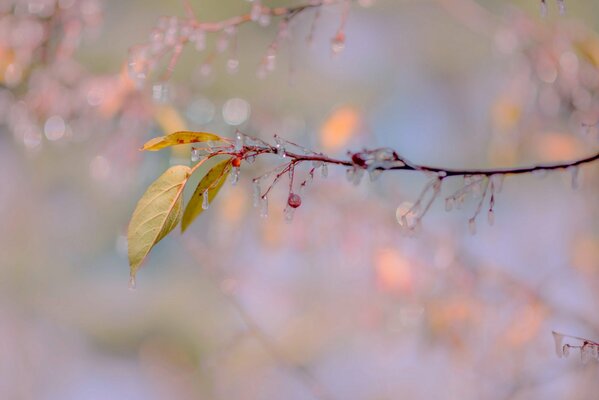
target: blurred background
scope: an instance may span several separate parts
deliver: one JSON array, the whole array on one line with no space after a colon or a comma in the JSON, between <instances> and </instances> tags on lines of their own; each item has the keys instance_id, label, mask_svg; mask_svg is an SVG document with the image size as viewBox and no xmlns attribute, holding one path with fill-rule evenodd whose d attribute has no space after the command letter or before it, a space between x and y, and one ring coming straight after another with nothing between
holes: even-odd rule
<instances>
[{"instance_id":1,"label":"blurred background","mask_svg":"<svg viewBox=\"0 0 599 400\"><path fill-rule=\"evenodd\" d=\"M186 17L190 11L183 1L3 0L0 10L0 398L5 399L499 399L592 399L599 389L597 360L583 364L578 353L560 359L555 353L552 330L599 340L599 172L596 163L580 169L577 189L572 190L570 172L507 178L497 199L494 227L481 215L474 236L467 229L478 199L472 197L461 209L446 213L442 199L434 204L414 238L403 235L394 213L417 199L427 177L411 173L387 173L375 182L347 183L344 170L331 167L328 179L315 178L291 224L283 222L287 185L274 188L267 220L252 205L252 179L280 162L275 156L243 166L238 186L226 185L209 210L182 236L176 231L156 246L138 275L137 288L129 291L126 228L140 194L170 165L191 163L188 146L144 155L137 150L147 139L185 127L232 137L236 129L271 141L274 134L337 157L364 147L392 147L413 162L445 167L499 167L576 159L597 152L599 111L599 2L567 0L565 15L549 0L547 17L541 19L538 0L363 0L353 3L345 26L346 44L330 49L343 15L343 3L304 12L291 21L288 37L279 43L275 69L264 76L259 66L277 33L278 19L242 25L228 46L221 45L222 34L208 34L205 50L186 46L168 82L157 71L139 71L138 47L151 40L162 16ZM189 0L197 19L215 21L249 12L253 4L240 0ZM463 184L461 177L443 184L447 196ZM295 6L302 0L263 1L264 5Z\"/></svg>"}]
</instances>

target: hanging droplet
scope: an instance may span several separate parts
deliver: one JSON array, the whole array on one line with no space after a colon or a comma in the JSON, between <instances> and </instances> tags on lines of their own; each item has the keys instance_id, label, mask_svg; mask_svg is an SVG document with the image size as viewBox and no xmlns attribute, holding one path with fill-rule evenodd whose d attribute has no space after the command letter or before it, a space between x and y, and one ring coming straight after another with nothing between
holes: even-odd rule
<instances>
[{"instance_id":1,"label":"hanging droplet","mask_svg":"<svg viewBox=\"0 0 599 400\"><path fill-rule=\"evenodd\" d=\"M495 221L495 215L493 209L489 209L488 211L487 218L488 224L491 226L493 226Z\"/></svg>"},{"instance_id":2,"label":"hanging droplet","mask_svg":"<svg viewBox=\"0 0 599 400\"><path fill-rule=\"evenodd\" d=\"M570 352L570 346L567 344L565 344L562 348L562 352L564 356L564 357L568 357Z\"/></svg>"},{"instance_id":3,"label":"hanging droplet","mask_svg":"<svg viewBox=\"0 0 599 400\"><path fill-rule=\"evenodd\" d=\"M346 177L349 182L353 182L354 178L354 175L355 171L353 167L351 167L346 170Z\"/></svg>"},{"instance_id":4,"label":"hanging droplet","mask_svg":"<svg viewBox=\"0 0 599 400\"><path fill-rule=\"evenodd\" d=\"M340 53L344 50L345 46L345 35L343 31L339 31L333 38L331 41L331 49L333 54L336 55Z\"/></svg>"},{"instance_id":5,"label":"hanging droplet","mask_svg":"<svg viewBox=\"0 0 599 400\"><path fill-rule=\"evenodd\" d=\"M476 233L476 223L475 218L470 218L469 221L468 226L469 232L471 235L475 235Z\"/></svg>"},{"instance_id":6,"label":"hanging droplet","mask_svg":"<svg viewBox=\"0 0 599 400\"><path fill-rule=\"evenodd\" d=\"M266 197L262 197L260 203L260 217L265 218L269 217L268 216L268 198Z\"/></svg>"},{"instance_id":7,"label":"hanging droplet","mask_svg":"<svg viewBox=\"0 0 599 400\"><path fill-rule=\"evenodd\" d=\"M505 179L505 175L503 174L495 174L497 175L493 175L491 179L493 180L494 186L494 191L495 193L499 193L502 191L503 185Z\"/></svg>"},{"instance_id":8,"label":"hanging droplet","mask_svg":"<svg viewBox=\"0 0 599 400\"><path fill-rule=\"evenodd\" d=\"M131 291L136 289L136 279L134 275L132 275L129 280L128 287Z\"/></svg>"},{"instance_id":9,"label":"hanging droplet","mask_svg":"<svg viewBox=\"0 0 599 400\"><path fill-rule=\"evenodd\" d=\"M253 205L256 209L260 204L261 196L261 192L260 181L258 180L254 180L253 183Z\"/></svg>"},{"instance_id":10,"label":"hanging droplet","mask_svg":"<svg viewBox=\"0 0 599 400\"><path fill-rule=\"evenodd\" d=\"M240 168L238 167L233 167L231 173L231 184L234 186L238 183L239 179L240 172Z\"/></svg>"},{"instance_id":11,"label":"hanging droplet","mask_svg":"<svg viewBox=\"0 0 599 400\"><path fill-rule=\"evenodd\" d=\"M454 206L454 199L453 197L449 197L445 199L445 210L448 212L452 210Z\"/></svg>"},{"instance_id":12,"label":"hanging droplet","mask_svg":"<svg viewBox=\"0 0 599 400\"><path fill-rule=\"evenodd\" d=\"M360 168L356 168L353 175L353 179L352 183L356 186L359 185L364 175L364 169Z\"/></svg>"},{"instance_id":13,"label":"hanging droplet","mask_svg":"<svg viewBox=\"0 0 599 400\"><path fill-rule=\"evenodd\" d=\"M537 169L532 171L532 175L537 177L541 179L547 176L547 170L543 169Z\"/></svg>"},{"instance_id":14,"label":"hanging droplet","mask_svg":"<svg viewBox=\"0 0 599 400\"><path fill-rule=\"evenodd\" d=\"M592 358L592 351L591 349L592 345L585 343L583 345L580 350L581 357L581 361L584 365L585 364Z\"/></svg>"},{"instance_id":15,"label":"hanging droplet","mask_svg":"<svg viewBox=\"0 0 599 400\"><path fill-rule=\"evenodd\" d=\"M328 176L328 168L327 164L323 164L321 168L321 174L322 178L327 178Z\"/></svg>"},{"instance_id":16,"label":"hanging droplet","mask_svg":"<svg viewBox=\"0 0 599 400\"><path fill-rule=\"evenodd\" d=\"M295 209L301 206L302 201L300 196L299 195L291 192L288 198L288 206Z\"/></svg>"}]
</instances>

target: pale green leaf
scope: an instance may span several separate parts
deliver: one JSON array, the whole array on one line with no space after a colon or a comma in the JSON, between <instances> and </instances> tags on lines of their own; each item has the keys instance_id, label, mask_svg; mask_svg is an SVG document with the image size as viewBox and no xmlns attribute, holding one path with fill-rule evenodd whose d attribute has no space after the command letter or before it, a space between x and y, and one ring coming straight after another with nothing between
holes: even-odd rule
<instances>
[{"instance_id":1,"label":"pale green leaf","mask_svg":"<svg viewBox=\"0 0 599 400\"><path fill-rule=\"evenodd\" d=\"M165 136L162 136L154 138L145 143L141 150L153 151L157 151L164 148L175 145L195 143L214 141L219 141L223 138L214 134L204 132L182 131L178 131Z\"/></svg>"},{"instance_id":2,"label":"pale green leaf","mask_svg":"<svg viewBox=\"0 0 599 400\"><path fill-rule=\"evenodd\" d=\"M221 161L217 164L202 178L194 192L183 214L181 228L183 233L187 228L204 210L202 206L205 193L208 190L208 202L211 203L224 183L230 171L231 159Z\"/></svg>"},{"instance_id":3,"label":"pale green leaf","mask_svg":"<svg viewBox=\"0 0 599 400\"><path fill-rule=\"evenodd\" d=\"M149 187L138 203L131 219L128 229L128 252L131 276L134 277L137 271L153 246L174 229L181 219L182 215L182 194L184 186L188 179L191 171L189 167L179 165L170 168L154 182Z\"/></svg>"}]
</instances>

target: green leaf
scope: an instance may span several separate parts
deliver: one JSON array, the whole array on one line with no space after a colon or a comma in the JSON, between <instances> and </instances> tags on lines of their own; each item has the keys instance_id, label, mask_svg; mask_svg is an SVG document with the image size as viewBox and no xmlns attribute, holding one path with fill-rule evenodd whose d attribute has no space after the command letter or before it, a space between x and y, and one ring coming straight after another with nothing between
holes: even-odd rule
<instances>
[{"instance_id":1,"label":"green leaf","mask_svg":"<svg viewBox=\"0 0 599 400\"><path fill-rule=\"evenodd\" d=\"M194 192L184 212L181 225L182 232L184 232L197 216L199 216L204 210L202 206L205 192L208 191L208 202L211 203L218 193L225 181L230 171L231 159L221 161L217 164L202 178Z\"/></svg>"},{"instance_id":2,"label":"green leaf","mask_svg":"<svg viewBox=\"0 0 599 400\"><path fill-rule=\"evenodd\" d=\"M154 138L145 143L141 150L153 151L157 151L164 148L176 145L185 144L214 141L219 141L223 138L214 134L204 132L182 131L178 131L165 136L162 136Z\"/></svg>"},{"instance_id":3,"label":"green leaf","mask_svg":"<svg viewBox=\"0 0 599 400\"><path fill-rule=\"evenodd\" d=\"M133 278L152 247L174 229L181 219L182 213L182 193L191 171L189 167L179 165L170 168L154 182L150 186L139 201L133 214L128 229L128 252L131 277Z\"/></svg>"}]
</instances>

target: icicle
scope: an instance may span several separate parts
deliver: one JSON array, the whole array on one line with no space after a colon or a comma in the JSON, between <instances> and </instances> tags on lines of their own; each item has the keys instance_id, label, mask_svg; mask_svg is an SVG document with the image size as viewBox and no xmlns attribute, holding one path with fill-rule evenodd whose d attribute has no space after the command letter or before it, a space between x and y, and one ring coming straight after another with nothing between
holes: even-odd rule
<instances>
[{"instance_id":1,"label":"icicle","mask_svg":"<svg viewBox=\"0 0 599 400\"><path fill-rule=\"evenodd\" d=\"M582 363L585 364L592 358L592 348L591 350L592 345L587 343L583 344L583 345L580 350L581 358Z\"/></svg>"},{"instance_id":2,"label":"icicle","mask_svg":"<svg viewBox=\"0 0 599 400\"><path fill-rule=\"evenodd\" d=\"M236 73L239 69L239 60L235 58L232 58L227 61L227 69L228 73L232 74Z\"/></svg>"},{"instance_id":3,"label":"icicle","mask_svg":"<svg viewBox=\"0 0 599 400\"><path fill-rule=\"evenodd\" d=\"M291 208L289 205L285 207L284 212L285 221L288 223L290 223L292 222L295 210L292 206Z\"/></svg>"},{"instance_id":4,"label":"icicle","mask_svg":"<svg viewBox=\"0 0 599 400\"><path fill-rule=\"evenodd\" d=\"M370 181L373 182L377 180L380 176L382 174L382 170L380 170L376 168L369 168L368 170Z\"/></svg>"},{"instance_id":5,"label":"icicle","mask_svg":"<svg viewBox=\"0 0 599 400\"><path fill-rule=\"evenodd\" d=\"M258 180L254 180L253 183L253 207L257 208L260 204L261 196L261 192L260 181Z\"/></svg>"},{"instance_id":6,"label":"icicle","mask_svg":"<svg viewBox=\"0 0 599 400\"><path fill-rule=\"evenodd\" d=\"M202 203L202 208L203 210L207 210L209 207L209 194L207 189L202 195L203 196Z\"/></svg>"},{"instance_id":7,"label":"icicle","mask_svg":"<svg viewBox=\"0 0 599 400\"><path fill-rule=\"evenodd\" d=\"M541 17L545 18L546 17L548 13L548 9L547 5L546 0L541 0L540 9L540 13Z\"/></svg>"},{"instance_id":8,"label":"icicle","mask_svg":"<svg viewBox=\"0 0 599 400\"><path fill-rule=\"evenodd\" d=\"M476 223L475 218L470 218L468 224L469 233L472 235L475 235L476 233Z\"/></svg>"},{"instance_id":9,"label":"icicle","mask_svg":"<svg viewBox=\"0 0 599 400\"><path fill-rule=\"evenodd\" d=\"M153 100L157 103L167 103L170 98L170 89L168 84L164 83L161 83L153 85L152 90L152 94Z\"/></svg>"},{"instance_id":10,"label":"icicle","mask_svg":"<svg viewBox=\"0 0 599 400\"><path fill-rule=\"evenodd\" d=\"M563 0L557 0L558 7L560 15L565 15L566 11L565 1Z\"/></svg>"},{"instance_id":11,"label":"icicle","mask_svg":"<svg viewBox=\"0 0 599 400\"><path fill-rule=\"evenodd\" d=\"M489 209L488 212L487 216L488 224L491 226L493 226L495 221L495 217L493 209Z\"/></svg>"},{"instance_id":12,"label":"icicle","mask_svg":"<svg viewBox=\"0 0 599 400\"><path fill-rule=\"evenodd\" d=\"M269 217L268 216L268 198L266 197L262 197L260 203L260 217L265 218Z\"/></svg>"},{"instance_id":13,"label":"icicle","mask_svg":"<svg viewBox=\"0 0 599 400\"><path fill-rule=\"evenodd\" d=\"M358 185L359 185L361 181L364 174L364 169L360 168L356 168L353 174L353 179L352 183L357 186Z\"/></svg>"},{"instance_id":14,"label":"icicle","mask_svg":"<svg viewBox=\"0 0 599 400\"><path fill-rule=\"evenodd\" d=\"M284 159L286 156L286 151L282 139L277 136L275 136L276 147L277 155L282 159Z\"/></svg>"},{"instance_id":15,"label":"icicle","mask_svg":"<svg viewBox=\"0 0 599 400\"><path fill-rule=\"evenodd\" d=\"M321 170L321 174L322 178L327 178L328 176L328 167L326 163L322 165Z\"/></svg>"},{"instance_id":16,"label":"icicle","mask_svg":"<svg viewBox=\"0 0 599 400\"><path fill-rule=\"evenodd\" d=\"M454 198L452 197L447 197L445 201L445 210L448 212L452 210L454 206Z\"/></svg>"},{"instance_id":17,"label":"icicle","mask_svg":"<svg viewBox=\"0 0 599 400\"><path fill-rule=\"evenodd\" d=\"M333 38L331 41L331 50L334 56L340 53L344 50L345 46L345 35L343 31L339 31Z\"/></svg>"},{"instance_id":18,"label":"icicle","mask_svg":"<svg viewBox=\"0 0 599 400\"><path fill-rule=\"evenodd\" d=\"M199 161L200 157L200 153L198 149L194 148L192 148L191 153L191 160L192 162L196 162Z\"/></svg>"},{"instance_id":19,"label":"icicle","mask_svg":"<svg viewBox=\"0 0 599 400\"><path fill-rule=\"evenodd\" d=\"M238 183L239 179L240 172L240 168L238 167L233 167L231 173L231 184L234 186Z\"/></svg>"},{"instance_id":20,"label":"icicle","mask_svg":"<svg viewBox=\"0 0 599 400\"><path fill-rule=\"evenodd\" d=\"M569 168L571 175L571 186L573 190L575 190L579 188L579 167L577 166L571 166L573 167L569 167Z\"/></svg>"},{"instance_id":21,"label":"icicle","mask_svg":"<svg viewBox=\"0 0 599 400\"><path fill-rule=\"evenodd\" d=\"M555 346L555 350L558 357L561 358L564 356L563 348L562 344L563 340L563 335L560 334L556 332L552 332L554 340Z\"/></svg>"},{"instance_id":22,"label":"icicle","mask_svg":"<svg viewBox=\"0 0 599 400\"><path fill-rule=\"evenodd\" d=\"M235 148L234 146L235 151L240 151L243 149L244 143L244 136L241 132L237 131L236 135L235 144Z\"/></svg>"},{"instance_id":23,"label":"icicle","mask_svg":"<svg viewBox=\"0 0 599 400\"><path fill-rule=\"evenodd\" d=\"M491 177L494 183L494 193L498 193L497 194L501 192L503 187L503 183L505 179L505 175L501 174L496 174Z\"/></svg>"},{"instance_id":24,"label":"icicle","mask_svg":"<svg viewBox=\"0 0 599 400\"><path fill-rule=\"evenodd\" d=\"M562 353L564 357L568 357L570 352L570 346L567 344L565 344L562 348Z\"/></svg>"},{"instance_id":25,"label":"icicle","mask_svg":"<svg viewBox=\"0 0 599 400\"><path fill-rule=\"evenodd\" d=\"M129 280L128 286L129 290L133 291L134 290L136 289L136 279L134 275L132 275Z\"/></svg>"}]
</instances>

